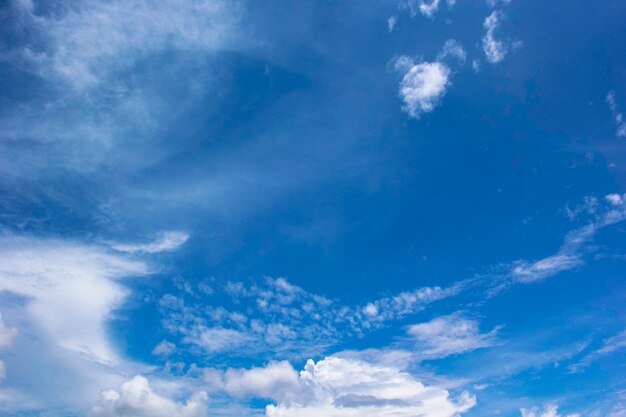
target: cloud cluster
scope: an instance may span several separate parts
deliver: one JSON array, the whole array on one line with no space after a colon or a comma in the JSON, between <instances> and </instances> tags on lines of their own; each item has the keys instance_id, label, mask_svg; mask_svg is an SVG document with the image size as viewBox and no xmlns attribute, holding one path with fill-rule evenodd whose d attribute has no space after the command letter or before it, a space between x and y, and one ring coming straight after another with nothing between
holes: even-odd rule
<instances>
[{"instance_id":1,"label":"cloud cluster","mask_svg":"<svg viewBox=\"0 0 626 417\"><path fill-rule=\"evenodd\" d=\"M298 402L282 402L267 406L266 413L267 417L321 417L411 417L417 415L427 417L449 417L456 416L469 410L476 404L476 398L465 392L455 399L451 399L448 391L442 388L426 386L407 373L391 367L381 366L332 356L318 362L308 361L304 369L299 376L299 382L306 393Z\"/></svg>"},{"instance_id":2,"label":"cloud cluster","mask_svg":"<svg viewBox=\"0 0 626 417\"><path fill-rule=\"evenodd\" d=\"M184 405L154 392L146 378L142 376L136 376L122 385L119 391L113 389L102 392L100 402L91 410L90 417L207 417L207 395L203 392L195 393Z\"/></svg>"}]
</instances>

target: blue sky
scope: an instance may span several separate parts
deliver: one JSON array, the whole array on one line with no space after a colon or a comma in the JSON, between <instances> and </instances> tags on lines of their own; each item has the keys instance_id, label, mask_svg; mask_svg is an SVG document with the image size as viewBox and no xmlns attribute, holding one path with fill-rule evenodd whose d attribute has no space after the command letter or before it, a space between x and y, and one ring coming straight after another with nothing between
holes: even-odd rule
<instances>
[{"instance_id":1,"label":"blue sky","mask_svg":"<svg viewBox=\"0 0 626 417\"><path fill-rule=\"evenodd\" d=\"M623 1L421 0L322 1L0 0L0 416L170 417L452 417L456 416L585 417L626 417L626 251L626 5Z\"/></svg>"}]
</instances>

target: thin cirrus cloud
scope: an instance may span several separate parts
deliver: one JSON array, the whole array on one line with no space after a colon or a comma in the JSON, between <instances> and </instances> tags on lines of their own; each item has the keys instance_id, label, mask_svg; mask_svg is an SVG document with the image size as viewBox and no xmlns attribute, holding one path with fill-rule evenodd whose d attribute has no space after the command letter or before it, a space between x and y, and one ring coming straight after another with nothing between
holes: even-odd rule
<instances>
[{"instance_id":1,"label":"thin cirrus cloud","mask_svg":"<svg viewBox=\"0 0 626 417\"><path fill-rule=\"evenodd\" d=\"M558 406L555 404L549 404L542 409L538 407L526 408L521 408L520 413L522 417L580 417L580 414L577 413L564 415L560 414L558 410Z\"/></svg>"},{"instance_id":2,"label":"thin cirrus cloud","mask_svg":"<svg viewBox=\"0 0 626 417\"><path fill-rule=\"evenodd\" d=\"M455 313L450 315L438 317L429 322L412 325L408 327L408 333L414 340L420 355L428 359L437 359L446 357L450 355L460 354L482 348L492 346L498 342L496 337L500 326L486 333L481 333L478 321L464 317L462 313Z\"/></svg>"},{"instance_id":3,"label":"thin cirrus cloud","mask_svg":"<svg viewBox=\"0 0 626 417\"><path fill-rule=\"evenodd\" d=\"M109 75L110 71L124 69L148 53L169 48L205 50L213 50L231 41L231 28L238 20L240 9L239 3L210 0L184 4L170 0L154 3L142 0L130 4L118 0L107 2L80 1L63 7L58 15L38 14L32 1L26 0L13 3L15 13L23 24L29 25L39 36L30 38L39 41L24 45L18 55L39 74L50 79L64 81L79 89L96 85Z\"/></svg>"},{"instance_id":4,"label":"thin cirrus cloud","mask_svg":"<svg viewBox=\"0 0 626 417\"><path fill-rule=\"evenodd\" d=\"M618 106L614 91L609 91L611 92L607 93L606 100L614 120L616 127L616 137L621 138L626 137L626 121L623 114L618 110Z\"/></svg>"},{"instance_id":5,"label":"thin cirrus cloud","mask_svg":"<svg viewBox=\"0 0 626 417\"><path fill-rule=\"evenodd\" d=\"M151 254L175 250L176 249L181 246L189 239L189 235L186 233L178 231L169 231L161 234L158 238L151 242L140 244L127 244L115 243L110 245L115 251L130 253L146 253Z\"/></svg>"}]
</instances>

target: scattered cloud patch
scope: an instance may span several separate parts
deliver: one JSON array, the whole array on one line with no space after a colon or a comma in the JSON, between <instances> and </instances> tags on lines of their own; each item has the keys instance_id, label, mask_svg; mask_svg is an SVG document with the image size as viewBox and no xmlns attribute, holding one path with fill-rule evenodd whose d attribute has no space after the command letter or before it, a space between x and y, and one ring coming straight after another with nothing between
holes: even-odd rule
<instances>
[{"instance_id":1,"label":"scattered cloud patch","mask_svg":"<svg viewBox=\"0 0 626 417\"><path fill-rule=\"evenodd\" d=\"M437 55L437 61L444 62L449 59L456 60L460 65L464 64L467 58L467 54L465 50L461 44L454 39L450 39L445 42L441 52Z\"/></svg>"},{"instance_id":2,"label":"scattered cloud patch","mask_svg":"<svg viewBox=\"0 0 626 417\"><path fill-rule=\"evenodd\" d=\"M111 247L117 251L129 253L150 253L148 254L170 251L174 250L181 246L189 239L189 235L183 232L177 231L169 231L161 234L157 239L152 242L141 244L112 244Z\"/></svg>"},{"instance_id":3,"label":"scattered cloud patch","mask_svg":"<svg viewBox=\"0 0 626 417\"><path fill-rule=\"evenodd\" d=\"M14 338L17 334L17 329L11 328L5 324L1 313L0 315L0 348L4 348L10 346L12 343Z\"/></svg>"},{"instance_id":4,"label":"scattered cloud patch","mask_svg":"<svg viewBox=\"0 0 626 417\"><path fill-rule=\"evenodd\" d=\"M394 15L394 16L389 17L387 21L388 28L388 32L391 33L394 29L397 24L398 20L398 17Z\"/></svg>"},{"instance_id":5,"label":"scattered cloud patch","mask_svg":"<svg viewBox=\"0 0 626 417\"><path fill-rule=\"evenodd\" d=\"M456 313L451 315L438 317L428 322L410 326L408 330L408 334L413 337L416 343L419 354L432 359L442 358L450 355L459 354L494 345L497 341L496 337L499 327L497 327L487 333L480 333L479 323L475 320L469 319L465 317L460 313Z\"/></svg>"},{"instance_id":6,"label":"scattered cloud patch","mask_svg":"<svg viewBox=\"0 0 626 417\"><path fill-rule=\"evenodd\" d=\"M551 404L546 406L543 410L537 407L534 407L529 409L521 408L520 411L522 417L580 417L580 414L570 414L563 416L558 412L558 406L554 404Z\"/></svg>"},{"instance_id":7,"label":"scattered cloud patch","mask_svg":"<svg viewBox=\"0 0 626 417\"><path fill-rule=\"evenodd\" d=\"M141 416L158 417L207 417L207 395L203 392L196 393L184 404L175 401L154 392L148 380L142 376L136 376L123 384L119 391L113 389L102 392L99 403L91 411L90 417L137 417Z\"/></svg>"},{"instance_id":8,"label":"scattered cloud patch","mask_svg":"<svg viewBox=\"0 0 626 417\"><path fill-rule=\"evenodd\" d=\"M163 340L155 346L156 347L152 350L152 354L158 356L167 357L173 354L176 350L176 345L173 343L166 340Z\"/></svg>"},{"instance_id":9,"label":"scattered cloud patch","mask_svg":"<svg viewBox=\"0 0 626 417\"><path fill-rule=\"evenodd\" d=\"M603 340L602 346L587 355L579 362L569 367L572 372L577 372L603 357L610 355L618 351L626 350L626 329L616 335Z\"/></svg>"},{"instance_id":10,"label":"scattered cloud patch","mask_svg":"<svg viewBox=\"0 0 626 417\"><path fill-rule=\"evenodd\" d=\"M616 128L616 136L620 138L626 137L626 121L624 117L623 113L619 112L617 103L614 92L610 91L606 97L606 101L612 114Z\"/></svg>"},{"instance_id":11,"label":"scattered cloud patch","mask_svg":"<svg viewBox=\"0 0 626 417\"><path fill-rule=\"evenodd\" d=\"M508 47L505 42L496 39L495 32L504 16L504 14L500 11L494 11L486 18L483 24L485 31L482 41L483 48L487 61L493 64L501 62L505 57L508 51Z\"/></svg>"},{"instance_id":12,"label":"scattered cloud patch","mask_svg":"<svg viewBox=\"0 0 626 417\"><path fill-rule=\"evenodd\" d=\"M511 3L512 0L486 0L487 3L489 7L494 8L498 6L505 6Z\"/></svg>"}]
</instances>

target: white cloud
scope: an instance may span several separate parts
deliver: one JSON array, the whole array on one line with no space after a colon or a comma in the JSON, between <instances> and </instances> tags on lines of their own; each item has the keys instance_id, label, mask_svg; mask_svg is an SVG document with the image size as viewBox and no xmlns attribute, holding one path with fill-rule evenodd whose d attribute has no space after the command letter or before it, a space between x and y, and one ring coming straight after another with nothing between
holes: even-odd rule
<instances>
[{"instance_id":1,"label":"white cloud","mask_svg":"<svg viewBox=\"0 0 626 417\"><path fill-rule=\"evenodd\" d=\"M390 17L389 17L387 22L388 26L388 32L391 33L394 29L397 23L398 19L398 17L396 16L392 16Z\"/></svg>"},{"instance_id":2,"label":"white cloud","mask_svg":"<svg viewBox=\"0 0 626 417\"><path fill-rule=\"evenodd\" d=\"M273 417L410 417L419 415L425 417L453 417L472 409L476 402L475 398L467 393L462 393L457 399L451 399L448 390L436 387L427 387L412 376L395 368L370 364L363 362L331 356L316 363L310 360L300 374L300 383L307 392L296 402L281 402L266 407L266 416Z\"/></svg>"},{"instance_id":3,"label":"white cloud","mask_svg":"<svg viewBox=\"0 0 626 417\"><path fill-rule=\"evenodd\" d=\"M189 235L183 232L177 231L169 231L163 233L156 239L153 242L141 244L112 244L111 247L117 251L129 253L141 252L146 253L157 253L175 250L182 245L189 239Z\"/></svg>"},{"instance_id":4,"label":"white cloud","mask_svg":"<svg viewBox=\"0 0 626 417\"><path fill-rule=\"evenodd\" d=\"M588 366L593 362L605 356L612 354L617 351L626 350L626 329L616 335L603 340L601 347L588 354L580 361L570 366L569 369L573 372L577 372Z\"/></svg>"},{"instance_id":5,"label":"white cloud","mask_svg":"<svg viewBox=\"0 0 626 417\"><path fill-rule=\"evenodd\" d=\"M186 3L173 0L166 0L156 3L145 0L129 2L121 0L98 2L84 0L76 2L54 14L33 14L31 2L17 2L16 6L21 17L39 36L31 38L41 40L39 44L27 45L23 49L22 56L35 67L40 74L48 78L64 80L79 88L96 84L112 71L127 68L140 59L151 53L168 48L211 51L228 43L231 38L231 28L237 20L240 10L239 2L226 2L219 0L209 0Z\"/></svg>"},{"instance_id":6,"label":"white cloud","mask_svg":"<svg viewBox=\"0 0 626 417\"><path fill-rule=\"evenodd\" d=\"M440 0L420 0L419 6L419 10L424 16L431 17L438 11L440 4Z\"/></svg>"},{"instance_id":7,"label":"white cloud","mask_svg":"<svg viewBox=\"0 0 626 417\"><path fill-rule=\"evenodd\" d=\"M403 110L412 117L418 119L424 113L432 112L439 103L446 92L449 85L450 70L448 66L440 62L425 62L412 65L401 81L400 86L399 94L404 103Z\"/></svg>"},{"instance_id":8,"label":"white cloud","mask_svg":"<svg viewBox=\"0 0 626 417\"><path fill-rule=\"evenodd\" d=\"M111 390L104 391L98 404L91 411L91 417L207 417L207 395L203 392L195 393L184 405L154 392L146 378L142 376L136 376L130 380L124 383L119 391Z\"/></svg>"},{"instance_id":9,"label":"white cloud","mask_svg":"<svg viewBox=\"0 0 626 417\"><path fill-rule=\"evenodd\" d=\"M46 337L61 347L80 353L93 360L105 363L117 362L117 355L106 334L104 323L111 311L122 302L127 292L117 281L123 277L147 275L148 267L142 262L128 260L95 247L60 241L10 237L2 237L0 241L0 291L7 291L28 297L27 311L38 327L44 330Z\"/></svg>"},{"instance_id":10,"label":"white cloud","mask_svg":"<svg viewBox=\"0 0 626 417\"><path fill-rule=\"evenodd\" d=\"M231 329L216 327L208 328L204 326L198 326L193 328L189 334L185 337L184 342L191 343L203 348L207 353L217 353L237 348L253 341L253 338L245 332Z\"/></svg>"},{"instance_id":11,"label":"white cloud","mask_svg":"<svg viewBox=\"0 0 626 417\"><path fill-rule=\"evenodd\" d=\"M460 43L453 39L448 39L445 43L442 49L437 58L438 61L443 61L450 58L457 60L461 65L466 62L467 56L466 52L463 47Z\"/></svg>"},{"instance_id":12,"label":"white cloud","mask_svg":"<svg viewBox=\"0 0 626 417\"><path fill-rule=\"evenodd\" d=\"M10 346L14 338L17 334L17 329L7 327L5 324L1 312L0 314L0 348L4 348Z\"/></svg>"},{"instance_id":13,"label":"white cloud","mask_svg":"<svg viewBox=\"0 0 626 417\"><path fill-rule=\"evenodd\" d=\"M571 254L558 254L530 263L526 261L518 261L514 267L512 273L516 280L520 282L531 282L540 280L557 274L561 272L573 269L585 264L577 253Z\"/></svg>"},{"instance_id":14,"label":"white cloud","mask_svg":"<svg viewBox=\"0 0 626 417\"><path fill-rule=\"evenodd\" d=\"M477 321L463 317L462 313L456 313L451 315L438 317L429 322L413 325L409 327L408 332L416 341L418 350L418 356L422 356L426 358L442 358L449 355L458 354L494 345L497 342L496 337L499 326L487 333L480 333L479 325Z\"/></svg>"},{"instance_id":15,"label":"white cloud","mask_svg":"<svg viewBox=\"0 0 626 417\"><path fill-rule=\"evenodd\" d=\"M626 120L621 112L618 111L617 100L616 102L615 93L612 91L606 95L606 101L613 116L616 127L616 136L622 138L626 137Z\"/></svg>"},{"instance_id":16,"label":"white cloud","mask_svg":"<svg viewBox=\"0 0 626 417\"><path fill-rule=\"evenodd\" d=\"M251 397L271 399L283 402L298 402L303 394L298 372L286 361L280 362L273 362L262 368L253 368L248 370L234 369L227 370L221 377L220 388L233 397Z\"/></svg>"},{"instance_id":17,"label":"white cloud","mask_svg":"<svg viewBox=\"0 0 626 417\"><path fill-rule=\"evenodd\" d=\"M152 354L165 357L169 356L175 352L176 350L176 345L173 343L166 340L162 340L162 341L158 343L152 351Z\"/></svg>"},{"instance_id":18,"label":"white cloud","mask_svg":"<svg viewBox=\"0 0 626 417\"><path fill-rule=\"evenodd\" d=\"M504 59L508 51L508 46L502 41L496 39L495 34L496 29L499 27L501 19L504 17L503 13L499 11L493 11L485 20L483 26L485 30L485 33L482 40L483 48L487 61L493 64L500 62Z\"/></svg>"},{"instance_id":19,"label":"white cloud","mask_svg":"<svg viewBox=\"0 0 626 417\"><path fill-rule=\"evenodd\" d=\"M505 6L512 2L510 1L512 0L486 0L486 1L489 6L489 7L493 8L499 5Z\"/></svg>"},{"instance_id":20,"label":"white cloud","mask_svg":"<svg viewBox=\"0 0 626 417\"><path fill-rule=\"evenodd\" d=\"M542 410L538 407L534 407L529 409L521 408L520 411L522 417L561 417L561 414L558 413L558 406L554 404L550 404ZM579 414L569 414L562 417L579 417Z\"/></svg>"}]
</instances>

